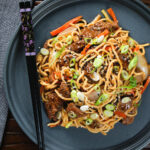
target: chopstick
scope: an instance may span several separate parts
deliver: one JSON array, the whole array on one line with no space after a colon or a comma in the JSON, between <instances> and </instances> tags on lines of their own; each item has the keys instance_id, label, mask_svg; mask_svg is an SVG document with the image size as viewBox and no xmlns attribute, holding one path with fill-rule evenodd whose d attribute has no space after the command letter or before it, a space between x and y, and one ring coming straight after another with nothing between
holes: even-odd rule
<instances>
[{"instance_id":1,"label":"chopstick","mask_svg":"<svg viewBox=\"0 0 150 150\"><path fill-rule=\"evenodd\" d=\"M32 102L33 111L34 115L34 119L36 130L37 139L38 145L38 149L40 150L44 150L44 140L43 127L42 120L41 107L40 98L38 81L38 77L36 65L36 52L34 46L33 30L32 25L31 7L29 1L25 1L27 2L21 2L19 3L20 7L21 18L22 24L22 30L24 42L25 51L26 61L28 72L30 87Z\"/></svg>"}]
</instances>

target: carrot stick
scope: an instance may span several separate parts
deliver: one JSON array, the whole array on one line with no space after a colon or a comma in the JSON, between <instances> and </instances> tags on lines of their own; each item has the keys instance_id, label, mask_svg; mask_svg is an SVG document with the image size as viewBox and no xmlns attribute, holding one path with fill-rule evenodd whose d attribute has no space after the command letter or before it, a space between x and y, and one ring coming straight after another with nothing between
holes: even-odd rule
<instances>
[{"instance_id":1,"label":"carrot stick","mask_svg":"<svg viewBox=\"0 0 150 150\"><path fill-rule=\"evenodd\" d=\"M81 16L77 16L79 17L76 17L65 23L65 24L58 28L50 32L51 35L54 36L58 34L63 31L69 27L70 27L71 24L76 23L83 17Z\"/></svg>"},{"instance_id":2,"label":"carrot stick","mask_svg":"<svg viewBox=\"0 0 150 150\"><path fill-rule=\"evenodd\" d=\"M112 8L108 8L110 9L107 9L107 11L111 17L112 17L115 22L119 22L118 21L114 12Z\"/></svg>"},{"instance_id":3,"label":"carrot stick","mask_svg":"<svg viewBox=\"0 0 150 150\"><path fill-rule=\"evenodd\" d=\"M137 45L133 50L133 52L137 52L139 49L139 47Z\"/></svg>"},{"instance_id":4,"label":"carrot stick","mask_svg":"<svg viewBox=\"0 0 150 150\"><path fill-rule=\"evenodd\" d=\"M120 117L126 118L126 115L122 112L118 111L114 111L116 112L114 113Z\"/></svg>"},{"instance_id":5,"label":"carrot stick","mask_svg":"<svg viewBox=\"0 0 150 150\"><path fill-rule=\"evenodd\" d=\"M141 94L143 94L150 82L150 77L149 75L148 80L147 78L145 85L144 83L144 88L142 89Z\"/></svg>"},{"instance_id":6,"label":"carrot stick","mask_svg":"<svg viewBox=\"0 0 150 150\"><path fill-rule=\"evenodd\" d=\"M91 43L87 44L81 53L83 55L85 55L88 49L90 48L91 44L89 44Z\"/></svg>"},{"instance_id":7,"label":"carrot stick","mask_svg":"<svg viewBox=\"0 0 150 150\"><path fill-rule=\"evenodd\" d=\"M105 36L109 34L110 33L108 29L106 29L98 35L96 36L98 37L103 36L101 35Z\"/></svg>"}]
</instances>

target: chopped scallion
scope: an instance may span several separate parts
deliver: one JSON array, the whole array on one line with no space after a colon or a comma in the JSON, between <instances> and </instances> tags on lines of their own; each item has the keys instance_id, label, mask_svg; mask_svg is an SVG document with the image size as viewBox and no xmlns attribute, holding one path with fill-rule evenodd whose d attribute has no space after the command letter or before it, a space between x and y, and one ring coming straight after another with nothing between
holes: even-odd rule
<instances>
[{"instance_id":1,"label":"chopped scallion","mask_svg":"<svg viewBox=\"0 0 150 150\"><path fill-rule=\"evenodd\" d=\"M129 47L129 45L123 45L120 47L121 53L121 54L125 54L128 53Z\"/></svg>"},{"instance_id":2,"label":"chopped scallion","mask_svg":"<svg viewBox=\"0 0 150 150\"><path fill-rule=\"evenodd\" d=\"M109 110L104 110L104 115L107 117L112 117L113 116L113 112Z\"/></svg>"},{"instance_id":3,"label":"chopped scallion","mask_svg":"<svg viewBox=\"0 0 150 150\"><path fill-rule=\"evenodd\" d=\"M65 128L69 128L72 124L74 122L70 121L65 127Z\"/></svg>"},{"instance_id":4,"label":"chopped scallion","mask_svg":"<svg viewBox=\"0 0 150 150\"><path fill-rule=\"evenodd\" d=\"M109 95L107 94L102 94L96 102L95 105L97 106L101 104L103 102L109 98Z\"/></svg>"},{"instance_id":5,"label":"chopped scallion","mask_svg":"<svg viewBox=\"0 0 150 150\"><path fill-rule=\"evenodd\" d=\"M76 66L75 65L76 61L75 58L72 58L70 61L70 67Z\"/></svg>"},{"instance_id":6,"label":"chopped scallion","mask_svg":"<svg viewBox=\"0 0 150 150\"><path fill-rule=\"evenodd\" d=\"M76 90L72 90L71 93L71 97L74 102L78 102L77 90L76 92Z\"/></svg>"},{"instance_id":7,"label":"chopped scallion","mask_svg":"<svg viewBox=\"0 0 150 150\"><path fill-rule=\"evenodd\" d=\"M98 57L94 59L94 61L93 65L95 68L99 68L103 63L104 62L104 58L103 57L99 55Z\"/></svg>"},{"instance_id":8,"label":"chopped scallion","mask_svg":"<svg viewBox=\"0 0 150 150\"><path fill-rule=\"evenodd\" d=\"M129 71L130 70L136 66L138 61L138 59L137 55L135 56L134 57L130 62L128 66Z\"/></svg>"},{"instance_id":9,"label":"chopped scallion","mask_svg":"<svg viewBox=\"0 0 150 150\"><path fill-rule=\"evenodd\" d=\"M93 122L94 121L90 118L88 118L85 123L87 124L85 125L91 125Z\"/></svg>"},{"instance_id":10,"label":"chopped scallion","mask_svg":"<svg viewBox=\"0 0 150 150\"><path fill-rule=\"evenodd\" d=\"M47 55L49 54L49 50L45 48L41 48L40 52L41 54L46 56Z\"/></svg>"},{"instance_id":11,"label":"chopped scallion","mask_svg":"<svg viewBox=\"0 0 150 150\"><path fill-rule=\"evenodd\" d=\"M104 107L108 110L112 110L111 111L115 109L115 106L112 104L108 104Z\"/></svg>"},{"instance_id":12,"label":"chopped scallion","mask_svg":"<svg viewBox=\"0 0 150 150\"><path fill-rule=\"evenodd\" d=\"M130 79L129 78L129 75L127 71L123 70L122 70L121 74L123 79L126 80Z\"/></svg>"}]
</instances>

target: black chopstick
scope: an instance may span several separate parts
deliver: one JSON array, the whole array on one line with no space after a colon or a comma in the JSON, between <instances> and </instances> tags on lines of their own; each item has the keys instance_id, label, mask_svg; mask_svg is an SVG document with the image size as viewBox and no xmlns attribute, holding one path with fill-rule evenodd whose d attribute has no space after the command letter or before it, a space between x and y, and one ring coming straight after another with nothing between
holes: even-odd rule
<instances>
[{"instance_id":1,"label":"black chopstick","mask_svg":"<svg viewBox=\"0 0 150 150\"><path fill-rule=\"evenodd\" d=\"M20 2L20 9L22 25L22 30L24 42L25 51L26 59L27 66L29 79L31 95L32 99L32 104L33 108L34 118L37 136L38 148L40 150L44 150L44 140L43 127L42 120L41 107L40 98L38 81L38 77L36 65L36 52L34 46L33 30L32 25L31 9L30 2L28 1L26 2Z\"/></svg>"}]
</instances>

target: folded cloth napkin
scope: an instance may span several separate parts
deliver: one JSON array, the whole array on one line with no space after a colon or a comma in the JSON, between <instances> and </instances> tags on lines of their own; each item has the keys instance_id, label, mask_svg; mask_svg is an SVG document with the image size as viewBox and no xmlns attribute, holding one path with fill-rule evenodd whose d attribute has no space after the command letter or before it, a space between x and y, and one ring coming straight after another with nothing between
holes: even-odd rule
<instances>
[{"instance_id":1,"label":"folded cloth napkin","mask_svg":"<svg viewBox=\"0 0 150 150\"><path fill-rule=\"evenodd\" d=\"M5 58L6 55L9 42L13 34L16 29L17 25L18 25L20 20L19 11L19 0L0 0L0 144L1 146L3 134L7 117L8 109L7 103L4 92L3 85L3 70L4 66Z\"/></svg>"}]
</instances>

